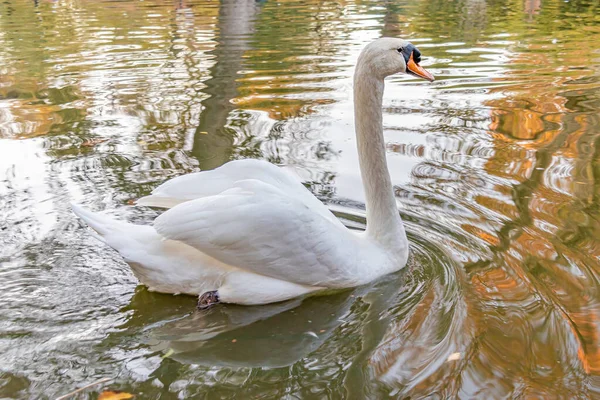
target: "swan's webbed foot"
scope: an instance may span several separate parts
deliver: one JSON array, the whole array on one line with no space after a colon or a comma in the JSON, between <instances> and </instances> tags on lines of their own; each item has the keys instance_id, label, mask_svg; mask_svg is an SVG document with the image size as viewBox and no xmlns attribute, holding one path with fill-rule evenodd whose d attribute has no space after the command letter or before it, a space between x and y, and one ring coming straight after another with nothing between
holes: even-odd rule
<instances>
[{"instance_id":1,"label":"swan's webbed foot","mask_svg":"<svg viewBox=\"0 0 600 400\"><path fill-rule=\"evenodd\" d=\"M205 310L210 308L214 305L220 303L219 298L218 292L215 290L216 291L212 291L206 292L199 296L198 305L197 303L197 308L201 310Z\"/></svg>"}]
</instances>

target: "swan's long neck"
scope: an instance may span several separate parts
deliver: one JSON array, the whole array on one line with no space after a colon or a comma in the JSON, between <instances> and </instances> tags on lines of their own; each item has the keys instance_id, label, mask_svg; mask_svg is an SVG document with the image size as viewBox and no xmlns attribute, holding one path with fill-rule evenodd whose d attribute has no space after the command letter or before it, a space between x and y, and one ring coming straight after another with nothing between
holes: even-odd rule
<instances>
[{"instance_id":1,"label":"swan's long neck","mask_svg":"<svg viewBox=\"0 0 600 400\"><path fill-rule=\"evenodd\" d=\"M386 159L386 153L382 121L382 101L384 89L384 81L373 76L371 72L359 62L354 77L354 103L355 125L361 173L366 196L367 226L367 235L379 242L390 250L407 251L407 242L404 227L398 211Z\"/></svg>"}]
</instances>

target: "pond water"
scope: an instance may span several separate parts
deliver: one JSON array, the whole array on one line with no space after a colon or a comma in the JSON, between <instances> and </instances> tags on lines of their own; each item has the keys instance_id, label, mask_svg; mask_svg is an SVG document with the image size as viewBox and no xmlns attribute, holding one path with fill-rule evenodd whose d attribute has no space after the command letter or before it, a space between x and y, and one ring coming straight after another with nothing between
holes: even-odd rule
<instances>
[{"instance_id":1,"label":"pond water","mask_svg":"<svg viewBox=\"0 0 600 400\"><path fill-rule=\"evenodd\" d=\"M78 395L90 399L106 388L123 390L145 398L259 398L263 399L420 398L600 398L600 5L597 0L269 1L158 1L5 0L0 5L0 374L0 398L53 398L105 377L112 380ZM330 206L350 228L365 228L364 201L354 140L351 77L358 53L365 44L379 36L399 36L411 40L423 53L423 64L438 78L433 84L400 75L388 79L384 99L384 123L390 168L401 214L407 225L413 253L406 269L369 286L332 295L258 307L220 306L207 313L195 312L195 298L150 293L138 283L117 253L95 240L69 210L71 200L134 222L151 223L159 211L129 205L165 180L188 172L214 168L232 159L259 158L294 169L313 193Z\"/></svg>"}]
</instances>

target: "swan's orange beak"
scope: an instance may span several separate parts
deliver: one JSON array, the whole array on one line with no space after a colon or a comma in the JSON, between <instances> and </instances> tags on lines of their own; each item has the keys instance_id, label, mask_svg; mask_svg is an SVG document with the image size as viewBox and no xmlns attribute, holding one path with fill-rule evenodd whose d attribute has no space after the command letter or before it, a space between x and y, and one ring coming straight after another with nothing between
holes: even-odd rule
<instances>
[{"instance_id":1,"label":"swan's orange beak","mask_svg":"<svg viewBox=\"0 0 600 400\"><path fill-rule=\"evenodd\" d=\"M417 63L415 62L413 58L413 54L411 53L409 59L407 63L407 73L409 73L416 76L427 80L431 82L433 82L435 79L433 75L422 67Z\"/></svg>"}]
</instances>

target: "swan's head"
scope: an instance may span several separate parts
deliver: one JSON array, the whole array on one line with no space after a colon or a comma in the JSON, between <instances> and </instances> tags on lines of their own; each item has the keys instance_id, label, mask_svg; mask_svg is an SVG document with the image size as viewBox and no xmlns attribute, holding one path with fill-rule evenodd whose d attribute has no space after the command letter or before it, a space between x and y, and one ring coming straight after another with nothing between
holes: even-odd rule
<instances>
[{"instance_id":1,"label":"swan's head","mask_svg":"<svg viewBox=\"0 0 600 400\"><path fill-rule=\"evenodd\" d=\"M398 73L404 73L416 76L430 81L434 81L434 76L429 72L419 65L421 58L421 52L411 43L401 39L384 37L376 40L367 45L361 53L358 62L358 67L363 69L363 73L368 73L382 79L390 75Z\"/></svg>"}]
</instances>

